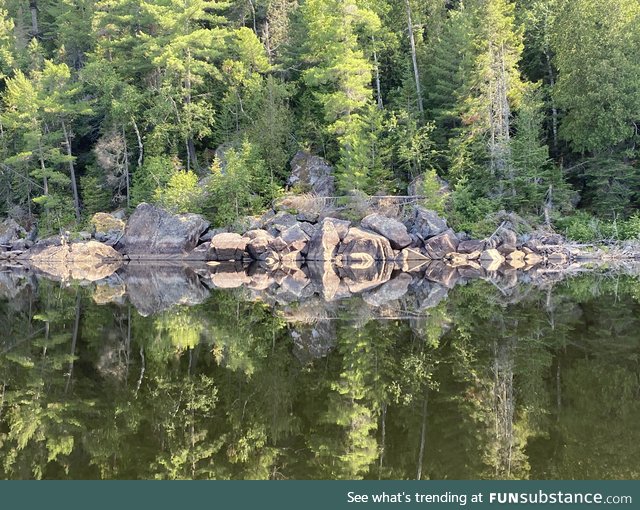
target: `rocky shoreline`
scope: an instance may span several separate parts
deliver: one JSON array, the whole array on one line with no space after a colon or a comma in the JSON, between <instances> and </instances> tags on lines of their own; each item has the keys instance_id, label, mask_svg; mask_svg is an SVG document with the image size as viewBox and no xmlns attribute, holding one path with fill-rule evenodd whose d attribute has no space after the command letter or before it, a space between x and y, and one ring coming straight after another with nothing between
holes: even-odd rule
<instances>
[{"instance_id":1,"label":"rocky shoreline","mask_svg":"<svg viewBox=\"0 0 640 510\"><path fill-rule=\"evenodd\" d=\"M377 213L367 214L359 223L331 216L297 214L293 211L269 211L260 217L246 218L247 228L240 232L229 232L224 229L212 229L202 216L195 214L173 214L156 206L144 203L138 206L126 222L121 214L97 213L91 220L93 232L80 232L76 240L64 235L36 240L12 220L5 220L0 226L0 259L6 264L20 264L57 278L95 281L108 277L130 261L177 261L241 267L258 264L268 273L303 274L326 280L334 280L334 287L344 278L354 281L354 271L365 281L380 280L383 272L426 273L445 281L457 278L484 278L487 274L502 270L529 270L536 267L567 267L583 262L640 258L640 252L622 246L603 248L569 243L558 234L540 232L518 235L506 221L489 238L478 240L449 228L446 221L433 211L414 205L399 219Z\"/></svg>"}]
</instances>

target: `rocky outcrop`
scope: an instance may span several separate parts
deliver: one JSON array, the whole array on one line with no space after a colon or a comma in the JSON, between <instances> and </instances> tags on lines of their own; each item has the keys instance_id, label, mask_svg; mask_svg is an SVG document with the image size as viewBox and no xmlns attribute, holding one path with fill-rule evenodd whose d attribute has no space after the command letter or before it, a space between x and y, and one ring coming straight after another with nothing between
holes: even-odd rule
<instances>
[{"instance_id":1,"label":"rocky outcrop","mask_svg":"<svg viewBox=\"0 0 640 510\"><path fill-rule=\"evenodd\" d=\"M141 315L148 316L171 308L177 305L185 305L190 306L202 303L209 297L209 292L193 269L179 264L158 264L133 262L126 265L120 276L126 287L127 294L131 303Z\"/></svg>"},{"instance_id":2,"label":"rocky outcrop","mask_svg":"<svg viewBox=\"0 0 640 510\"><path fill-rule=\"evenodd\" d=\"M290 187L294 186L299 188L304 192L310 192L319 196L331 196L335 195L335 186L334 169L322 158L304 151L299 151L291 161L291 173L286 185Z\"/></svg>"},{"instance_id":3,"label":"rocky outcrop","mask_svg":"<svg viewBox=\"0 0 640 510\"><path fill-rule=\"evenodd\" d=\"M310 240L307 252L307 260L314 261L330 261L334 259L341 240L339 233L334 222L325 220Z\"/></svg>"},{"instance_id":4,"label":"rocky outcrop","mask_svg":"<svg viewBox=\"0 0 640 510\"><path fill-rule=\"evenodd\" d=\"M385 237L389 240L392 248L397 249L401 249L411 245L412 239L408 233L405 225L394 219L375 213L367 216L361 221L361 226Z\"/></svg>"},{"instance_id":5,"label":"rocky outcrop","mask_svg":"<svg viewBox=\"0 0 640 510\"><path fill-rule=\"evenodd\" d=\"M416 206L412 214L405 224L407 224L409 233L413 234L424 240L442 233L446 231L448 228L446 220L442 218L434 211L426 209L420 206Z\"/></svg>"},{"instance_id":6,"label":"rocky outcrop","mask_svg":"<svg viewBox=\"0 0 640 510\"><path fill-rule=\"evenodd\" d=\"M9 248L15 242L21 238L25 236L26 232L14 219L8 218L3 221L0 225L0 247Z\"/></svg>"},{"instance_id":7,"label":"rocky outcrop","mask_svg":"<svg viewBox=\"0 0 640 510\"><path fill-rule=\"evenodd\" d=\"M425 243L425 248L427 253L431 259L444 259L448 254L456 253L459 242L453 230L449 229L428 239Z\"/></svg>"},{"instance_id":8,"label":"rocky outcrop","mask_svg":"<svg viewBox=\"0 0 640 510\"><path fill-rule=\"evenodd\" d=\"M209 247L210 260L223 261L231 261L242 260L246 248L248 243L248 239L236 233L221 233L216 235L211 239Z\"/></svg>"},{"instance_id":9,"label":"rocky outcrop","mask_svg":"<svg viewBox=\"0 0 640 510\"><path fill-rule=\"evenodd\" d=\"M373 265L374 261L389 261L394 259L394 253L388 239L373 232L361 228L351 227L338 250L338 254L343 256L341 258L343 265L349 265L367 267Z\"/></svg>"},{"instance_id":10,"label":"rocky outcrop","mask_svg":"<svg viewBox=\"0 0 640 510\"><path fill-rule=\"evenodd\" d=\"M163 209L153 205L142 203L137 207L127 223L122 241L122 253L133 259L165 259L169 257L180 257L185 256L197 247L199 237L208 229L209 224L202 216L195 214L179 214L175 215Z\"/></svg>"}]
</instances>

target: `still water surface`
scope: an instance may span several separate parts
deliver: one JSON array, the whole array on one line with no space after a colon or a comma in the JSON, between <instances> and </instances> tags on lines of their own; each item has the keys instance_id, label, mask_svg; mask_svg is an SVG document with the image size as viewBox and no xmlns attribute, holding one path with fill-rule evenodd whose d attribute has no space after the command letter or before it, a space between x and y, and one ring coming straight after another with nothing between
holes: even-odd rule
<instances>
[{"instance_id":1,"label":"still water surface","mask_svg":"<svg viewBox=\"0 0 640 510\"><path fill-rule=\"evenodd\" d=\"M413 282L407 294L380 304L358 296L326 303L320 296L278 300L248 289L210 290L194 275L166 273L153 282L131 279L127 285L69 285L4 272L0 276L0 478L28 478L405 479L601 479L640 478L640 282L634 276L589 274L543 285L520 283L508 289L487 281L471 281L448 290Z\"/></svg>"}]
</instances>

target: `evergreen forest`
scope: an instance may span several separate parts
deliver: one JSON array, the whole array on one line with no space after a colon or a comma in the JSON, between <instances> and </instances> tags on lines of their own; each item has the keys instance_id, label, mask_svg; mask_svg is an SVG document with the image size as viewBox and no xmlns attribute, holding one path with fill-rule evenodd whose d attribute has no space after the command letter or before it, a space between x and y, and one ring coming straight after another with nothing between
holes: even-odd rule
<instances>
[{"instance_id":1,"label":"evergreen forest","mask_svg":"<svg viewBox=\"0 0 640 510\"><path fill-rule=\"evenodd\" d=\"M500 211L514 212L532 225L550 225L576 239L637 237L640 232L640 142L640 0L3 0L0 4L0 216L10 216L26 226L37 225L40 234L81 229L94 212L133 208L140 202L156 202L176 212L200 212L220 226L235 216L257 214L285 192L290 160L301 149L324 157L335 169L339 195L408 195L407 186L420 176L420 193L432 209L441 209L455 227L480 236L494 230Z\"/></svg>"}]
</instances>

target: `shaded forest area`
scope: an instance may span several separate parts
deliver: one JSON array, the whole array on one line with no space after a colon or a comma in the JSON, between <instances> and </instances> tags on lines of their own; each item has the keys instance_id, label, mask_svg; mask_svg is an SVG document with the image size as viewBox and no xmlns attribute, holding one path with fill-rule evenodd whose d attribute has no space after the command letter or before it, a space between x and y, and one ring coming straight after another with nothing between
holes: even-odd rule
<instances>
[{"instance_id":1,"label":"shaded forest area","mask_svg":"<svg viewBox=\"0 0 640 510\"><path fill-rule=\"evenodd\" d=\"M256 214L284 191L290 158L301 148L319 154L335 165L339 193L406 194L407 185L420 175L428 207L445 210L453 226L479 236L494 230L496 211L514 211L533 224L551 224L576 239L637 237L640 232L638 150L640 111L640 0L228 0L5 0L0 9L0 215L10 215L24 224L37 223L40 233L79 228L93 212L133 207L143 201L157 202L172 210L202 212L219 225L234 215ZM442 178L452 192L441 200Z\"/></svg>"}]
</instances>

